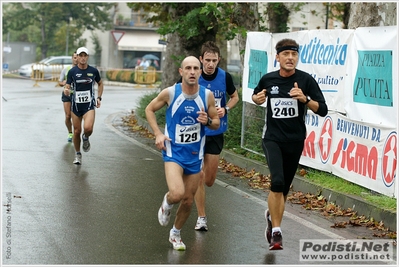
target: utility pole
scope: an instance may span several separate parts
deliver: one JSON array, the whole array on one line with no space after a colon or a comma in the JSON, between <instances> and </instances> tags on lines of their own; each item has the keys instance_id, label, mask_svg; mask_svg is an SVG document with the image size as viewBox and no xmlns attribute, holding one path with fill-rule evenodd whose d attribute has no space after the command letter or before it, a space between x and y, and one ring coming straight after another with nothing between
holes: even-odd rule
<instances>
[{"instance_id":1,"label":"utility pole","mask_svg":"<svg viewBox=\"0 0 399 267\"><path fill-rule=\"evenodd\" d=\"M70 16L67 16L66 22L67 20L66 33L66 50L65 55L69 55L69 51L68 47L69 43L69 30L71 18Z\"/></svg>"}]
</instances>

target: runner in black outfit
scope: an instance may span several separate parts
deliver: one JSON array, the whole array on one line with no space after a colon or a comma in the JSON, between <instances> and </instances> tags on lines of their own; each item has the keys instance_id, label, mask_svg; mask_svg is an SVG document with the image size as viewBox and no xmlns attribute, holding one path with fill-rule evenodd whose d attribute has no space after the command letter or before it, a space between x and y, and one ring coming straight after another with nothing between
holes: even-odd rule
<instances>
[{"instance_id":1,"label":"runner in black outfit","mask_svg":"<svg viewBox=\"0 0 399 267\"><path fill-rule=\"evenodd\" d=\"M327 115L328 109L323 95L320 88L314 78L307 73L297 69L299 45L293 39L283 39L276 44L276 59L280 65L280 69L266 74L261 78L252 95L252 99L257 105L261 105L267 100L266 122L262 136L262 145L271 175L271 191L268 197L268 209L265 213L267 224L265 235L270 244L269 250L283 249L282 240L282 232L280 227L284 211L286 198L299 163L306 136L305 116L308 108L317 114L323 117Z\"/></svg>"}]
</instances>

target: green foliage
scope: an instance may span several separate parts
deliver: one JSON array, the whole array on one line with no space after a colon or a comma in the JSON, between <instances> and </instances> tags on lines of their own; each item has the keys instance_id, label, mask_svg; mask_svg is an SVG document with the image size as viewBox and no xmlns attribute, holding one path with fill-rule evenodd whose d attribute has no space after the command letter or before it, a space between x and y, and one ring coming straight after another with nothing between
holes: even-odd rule
<instances>
[{"instance_id":1,"label":"green foliage","mask_svg":"<svg viewBox=\"0 0 399 267\"><path fill-rule=\"evenodd\" d=\"M114 4L102 3L95 3L79 2L75 3L69 2L25 2L19 3L8 3L3 5L3 39L9 32L13 34L12 38L32 42L37 44L42 58L46 57L47 54L56 55L64 55L66 44L66 31L70 31L68 47L76 47L83 42L79 39L85 29L92 30L96 29L105 30L111 29L112 25L112 21L108 13L108 11Z\"/></svg>"},{"instance_id":2,"label":"green foliage","mask_svg":"<svg viewBox=\"0 0 399 267\"><path fill-rule=\"evenodd\" d=\"M227 40L232 40L239 33L245 35L247 30L243 26L232 23L232 16L234 16L234 6L238 3L210 2L203 3L127 3L134 11L142 10L156 14L150 17L145 17L148 22L153 22L157 25L159 25L158 34L165 35L175 33L189 40L195 37L203 35L206 32L213 31L222 35ZM178 13L178 10L189 10L183 14L172 15L172 9Z\"/></svg>"},{"instance_id":3,"label":"green foliage","mask_svg":"<svg viewBox=\"0 0 399 267\"><path fill-rule=\"evenodd\" d=\"M268 10L269 18L274 22L272 23L271 24L271 32L280 33L286 32L289 30L288 25L288 19L290 11L289 11L284 3L268 3Z\"/></svg>"},{"instance_id":4,"label":"green foliage","mask_svg":"<svg viewBox=\"0 0 399 267\"><path fill-rule=\"evenodd\" d=\"M375 194L365 193L367 194L362 194L362 197L367 201L379 207L381 207L387 210L389 210L395 212L397 211L397 199L386 196L384 196L379 194Z\"/></svg>"},{"instance_id":5,"label":"green foliage","mask_svg":"<svg viewBox=\"0 0 399 267\"><path fill-rule=\"evenodd\" d=\"M234 84L237 85L241 85L242 83L242 77L241 73L230 73L232 77L233 81Z\"/></svg>"},{"instance_id":6,"label":"green foliage","mask_svg":"<svg viewBox=\"0 0 399 267\"><path fill-rule=\"evenodd\" d=\"M110 81L112 76L113 71L111 70L107 70L106 73L106 79Z\"/></svg>"},{"instance_id":7,"label":"green foliage","mask_svg":"<svg viewBox=\"0 0 399 267\"><path fill-rule=\"evenodd\" d=\"M130 83L136 83L135 78L135 70L129 69L122 69L124 70L119 69L116 69L112 70L107 70L105 74L106 79L109 81L127 82ZM160 72L156 72L156 76L155 83L159 83L160 82L162 77L162 73Z\"/></svg>"},{"instance_id":8,"label":"green foliage","mask_svg":"<svg viewBox=\"0 0 399 267\"><path fill-rule=\"evenodd\" d=\"M134 81L135 75L135 71L132 71L131 73L129 82L132 83L136 82Z\"/></svg>"},{"instance_id":9,"label":"green foliage","mask_svg":"<svg viewBox=\"0 0 399 267\"><path fill-rule=\"evenodd\" d=\"M146 118L145 111L146 106L160 93L158 92L153 92L145 95L140 99L139 104L139 105L136 111L138 116L145 119ZM160 127L164 127L166 120L165 116L166 112L166 106L165 106L159 110L155 113L157 120L157 122Z\"/></svg>"},{"instance_id":10,"label":"green foliage","mask_svg":"<svg viewBox=\"0 0 399 267\"><path fill-rule=\"evenodd\" d=\"M123 71L118 71L117 75L116 76L116 81L121 81L121 77L123 73Z\"/></svg>"},{"instance_id":11,"label":"green foliage","mask_svg":"<svg viewBox=\"0 0 399 267\"><path fill-rule=\"evenodd\" d=\"M91 38L94 45L94 57L96 65L101 65L101 60L102 46L99 39L98 35L94 33L92 33Z\"/></svg>"},{"instance_id":12,"label":"green foliage","mask_svg":"<svg viewBox=\"0 0 399 267\"><path fill-rule=\"evenodd\" d=\"M350 13L350 8L351 4L350 2L346 3L339 2L335 3L336 2L332 2L330 3L325 3L326 6L327 4L328 10L328 17L331 18L338 20L343 22L343 28L346 29L348 28L348 25Z\"/></svg>"},{"instance_id":13,"label":"green foliage","mask_svg":"<svg viewBox=\"0 0 399 267\"><path fill-rule=\"evenodd\" d=\"M240 88L238 91L239 96L239 100L235 107L231 109L228 115L228 130L224 133L225 139L225 148L230 149L238 147L240 147L241 140L242 116L242 91Z\"/></svg>"}]
</instances>

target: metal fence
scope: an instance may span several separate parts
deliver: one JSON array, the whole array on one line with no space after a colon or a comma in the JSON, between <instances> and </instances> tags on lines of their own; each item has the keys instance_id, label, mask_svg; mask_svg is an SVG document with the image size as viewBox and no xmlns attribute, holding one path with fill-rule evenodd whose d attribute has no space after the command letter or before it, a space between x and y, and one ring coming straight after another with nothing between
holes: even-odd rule
<instances>
[{"instance_id":1,"label":"metal fence","mask_svg":"<svg viewBox=\"0 0 399 267\"><path fill-rule=\"evenodd\" d=\"M64 66L60 64L49 65L45 64L38 63L33 65L32 66L31 79L36 81L35 82L34 86L39 86L38 83L40 81L53 81L57 82L59 79L62 70L63 70Z\"/></svg>"}]
</instances>

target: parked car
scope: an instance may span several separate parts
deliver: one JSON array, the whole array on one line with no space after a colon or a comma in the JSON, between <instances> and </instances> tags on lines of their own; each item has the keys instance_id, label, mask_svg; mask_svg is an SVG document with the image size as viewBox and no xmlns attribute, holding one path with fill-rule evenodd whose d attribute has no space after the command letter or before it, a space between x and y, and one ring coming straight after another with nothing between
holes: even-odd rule
<instances>
[{"instance_id":1,"label":"parked car","mask_svg":"<svg viewBox=\"0 0 399 267\"><path fill-rule=\"evenodd\" d=\"M32 71L37 72L35 77L44 77L46 80L55 76L58 78L62 70L65 66L72 65L72 60L71 56L52 56L42 60L37 63L32 63L23 65L18 69L19 75L26 77L32 77Z\"/></svg>"}]
</instances>

